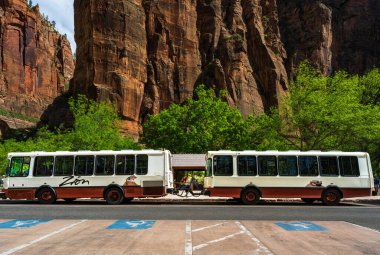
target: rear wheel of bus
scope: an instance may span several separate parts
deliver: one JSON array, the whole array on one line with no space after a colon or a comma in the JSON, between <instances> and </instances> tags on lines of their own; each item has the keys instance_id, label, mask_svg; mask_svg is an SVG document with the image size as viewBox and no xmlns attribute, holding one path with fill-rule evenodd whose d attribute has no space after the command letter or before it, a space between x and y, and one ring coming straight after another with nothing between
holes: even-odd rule
<instances>
[{"instance_id":1,"label":"rear wheel of bus","mask_svg":"<svg viewBox=\"0 0 380 255\"><path fill-rule=\"evenodd\" d=\"M57 198L56 197L55 192L50 188L41 188L37 193L37 195L36 196L39 202L39 203L44 204L51 204L55 202Z\"/></svg>"},{"instance_id":2,"label":"rear wheel of bus","mask_svg":"<svg viewBox=\"0 0 380 255\"><path fill-rule=\"evenodd\" d=\"M243 204L248 205L253 205L258 203L260 199L260 195L257 189L251 188L246 188L248 189L243 190L241 194L241 200Z\"/></svg>"},{"instance_id":3,"label":"rear wheel of bus","mask_svg":"<svg viewBox=\"0 0 380 255\"><path fill-rule=\"evenodd\" d=\"M340 193L337 189L331 188L323 192L322 197L322 201L324 205L331 206L335 206L339 204L342 197Z\"/></svg>"},{"instance_id":4,"label":"rear wheel of bus","mask_svg":"<svg viewBox=\"0 0 380 255\"><path fill-rule=\"evenodd\" d=\"M107 203L113 205L117 205L123 202L124 198L124 195L121 189L120 188L112 187L108 189L107 190L105 193L105 199Z\"/></svg>"}]
</instances>

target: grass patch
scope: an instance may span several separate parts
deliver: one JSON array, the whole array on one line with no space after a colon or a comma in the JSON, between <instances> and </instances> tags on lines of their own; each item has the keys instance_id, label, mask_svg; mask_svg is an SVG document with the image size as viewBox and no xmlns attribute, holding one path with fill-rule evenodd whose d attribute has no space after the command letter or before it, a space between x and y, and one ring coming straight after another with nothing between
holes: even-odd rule
<instances>
[{"instance_id":1,"label":"grass patch","mask_svg":"<svg viewBox=\"0 0 380 255\"><path fill-rule=\"evenodd\" d=\"M36 123L40 120L39 119L27 116L17 113L11 112L2 108L0 108L0 115L1 115L5 116L22 120L34 123Z\"/></svg>"}]
</instances>

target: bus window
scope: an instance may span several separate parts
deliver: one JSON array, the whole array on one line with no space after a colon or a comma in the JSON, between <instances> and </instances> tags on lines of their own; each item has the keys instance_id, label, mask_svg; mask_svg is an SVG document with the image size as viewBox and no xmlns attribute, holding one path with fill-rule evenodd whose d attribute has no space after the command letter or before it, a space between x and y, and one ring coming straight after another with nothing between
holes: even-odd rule
<instances>
[{"instance_id":1,"label":"bus window","mask_svg":"<svg viewBox=\"0 0 380 255\"><path fill-rule=\"evenodd\" d=\"M339 162L340 172L341 176L360 176L359 166L358 163L358 159L357 157L349 156L342 156L340 157L339 158Z\"/></svg>"},{"instance_id":2,"label":"bus window","mask_svg":"<svg viewBox=\"0 0 380 255\"><path fill-rule=\"evenodd\" d=\"M114 167L115 157L113 156L96 156L96 165L95 174L98 175L113 175L114 173Z\"/></svg>"},{"instance_id":3,"label":"bus window","mask_svg":"<svg viewBox=\"0 0 380 255\"><path fill-rule=\"evenodd\" d=\"M75 162L74 175L81 176L86 176L93 175L94 167L94 156L76 156L75 158Z\"/></svg>"},{"instance_id":4,"label":"bus window","mask_svg":"<svg viewBox=\"0 0 380 255\"><path fill-rule=\"evenodd\" d=\"M146 175L148 172L148 155L137 155L136 158L136 174L139 175Z\"/></svg>"},{"instance_id":5,"label":"bus window","mask_svg":"<svg viewBox=\"0 0 380 255\"><path fill-rule=\"evenodd\" d=\"M9 174L10 177L25 177L29 175L30 161L30 157L13 157L11 160L11 162Z\"/></svg>"},{"instance_id":6,"label":"bus window","mask_svg":"<svg viewBox=\"0 0 380 255\"><path fill-rule=\"evenodd\" d=\"M132 175L134 174L135 166L135 156L133 155L118 155L116 158L116 175Z\"/></svg>"},{"instance_id":7,"label":"bus window","mask_svg":"<svg viewBox=\"0 0 380 255\"><path fill-rule=\"evenodd\" d=\"M56 156L55 160L54 175L57 176L69 176L73 175L73 164L74 160L73 156Z\"/></svg>"},{"instance_id":8,"label":"bus window","mask_svg":"<svg viewBox=\"0 0 380 255\"><path fill-rule=\"evenodd\" d=\"M34 170L33 171L33 176L39 177L40 176L51 176L53 172L54 162L54 157L52 156L47 156L45 157L39 156L35 158Z\"/></svg>"},{"instance_id":9,"label":"bus window","mask_svg":"<svg viewBox=\"0 0 380 255\"><path fill-rule=\"evenodd\" d=\"M277 174L277 169L276 156L260 156L258 157L259 167L259 175L262 176L276 176Z\"/></svg>"},{"instance_id":10,"label":"bus window","mask_svg":"<svg viewBox=\"0 0 380 255\"><path fill-rule=\"evenodd\" d=\"M300 176L318 176L318 164L317 157L315 156L299 156L299 168Z\"/></svg>"},{"instance_id":11,"label":"bus window","mask_svg":"<svg viewBox=\"0 0 380 255\"><path fill-rule=\"evenodd\" d=\"M297 157L295 156L278 156L278 167L279 175L282 176L298 176L298 170Z\"/></svg>"},{"instance_id":12,"label":"bus window","mask_svg":"<svg viewBox=\"0 0 380 255\"><path fill-rule=\"evenodd\" d=\"M339 174L338 166L337 157L333 156L320 156L319 159L320 174L324 176L338 176Z\"/></svg>"},{"instance_id":13,"label":"bus window","mask_svg":"<svg viewBox=\"0 0 380 255\"><path fill-rule=\"evenodd\" d=\"M257 174L257 167L256 156L238 156L237 159L238 171L238 175L241 176L256 176Z\"/></svg>"},{"instance_id":14,"label":"bus window","mask_svg":"<svg viewBox=\"0 0 380 255\"><path fill-rule=\"evenodd\" d=\"M212 160L213 159L209 158L207 160L206 166L206 170L205 177L209 177L212 176Z\"/></svg>"},{"instance_id":15,"label":"bus window","mask_svg":"<svg viewBox=\"0 0 380 255\"><path fill-rule=\"evenodd\" d=\"M214 175L217 176L232 176L233 174L233 160L232 156L214 156Z\"/></svg>"}]
</instances>

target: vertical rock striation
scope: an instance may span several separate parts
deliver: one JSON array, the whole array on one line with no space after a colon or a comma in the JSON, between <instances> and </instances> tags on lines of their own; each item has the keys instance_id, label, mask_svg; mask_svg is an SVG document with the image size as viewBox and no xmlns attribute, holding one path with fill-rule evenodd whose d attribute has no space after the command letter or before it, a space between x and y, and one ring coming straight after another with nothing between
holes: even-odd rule
<instances>
[{"instance_id":1,"label":"vertical rock striation","mask_svg":"<svg viewBox=\"0 0 380 255\"><path fill-rule=\"evenodd\" d=\"M137 134L141 108L144 94L144 87L147 80L145 13L142 4L142 0L127 1L87 0L76 0L74 4L75 14L75 39L77 43L77 60L75 72L71 87L72 93L83 93L96 100L107 100L114 103L124 119L124 130L128 133Z\"/></svg>"},{"instance_id":2,"label":"vertical rock striation","mask_svg":"<svg viewBox=\"0 0 380 255\"><path fill-rule=\"evenodd\" d=\"M138 135L139 126L148 114L154 114L174 103L180 103L193 96L193 92L197 85L203 83L217 92L223 89L227 91L227 100L230 105L235 105L244 115L261 113L278 104L278 101L288 88L289 81L294 77L296 68L300 62L306 59L327 74L343 69L353 73L362 73L380 64L380 2L376 0L294 0L290 1L270 0L117 0L110 1L99 0L75 0L75 18L77 49L77 63L71 88L74 93L85 93L89 96L98 100L109 100L115 103L125 120L125 129L127 133Z\"/></svg>"},{"instance_id":3,"label":"vertical rock striation","mask_svg":"<svg viewBox=\"0 0 380 255\"><path fill-rule=\"evenodd\" d=\"M66 37L61 35L54 29L53 25L40 14L38 5L33 7L29 7L24 0L2 0L0 6L0 107L8 111L29 116L35 118L39 118L48 105L59 95L68 88L68 84L74 72L74 63L69 42Z\"/></svg>"}]
</instances>

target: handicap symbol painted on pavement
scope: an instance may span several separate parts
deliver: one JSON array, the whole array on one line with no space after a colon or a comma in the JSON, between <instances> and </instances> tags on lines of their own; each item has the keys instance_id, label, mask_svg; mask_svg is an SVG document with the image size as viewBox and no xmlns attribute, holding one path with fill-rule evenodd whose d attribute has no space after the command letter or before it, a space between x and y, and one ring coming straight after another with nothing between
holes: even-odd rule
<instances>
[{"instance_id":1,"label":"handicap symbol painted on pavement","mask_svg":"<svg viewBox=\"0 0 380 255\"><path fill-rule=\"evenodd\" d=\"M308 221L296 221L294 222L276 222L275 224L288 231L328 231L330 230L326 228L313 223Z\"/></svg>"},{"instance_id":2,"label":"handicap symbol painted on pavement","mask_svg":"<svg viewBox=\"0 0 380 255\"><path fill-rule=\"evenodd\" d=\"M19 219L15 220L12 220L5 222L0 223L0 229L9 229L7 228L14 229L19 229L28 228L37 225L41 223L51 221L48 219Z\"/></svg>"},{"instance_id":3,"label":"handicap symbol painted on pavement","mask_svg":"<svg viewBox=\"0 0 380 255\"><path fill-rule=\"evenodd\" d=\"M155 222L155 220L118 220L111 225L106 228L109 229L135 229L139 230L144 229L151 229Z\"/></svg>"}]
</instances>

